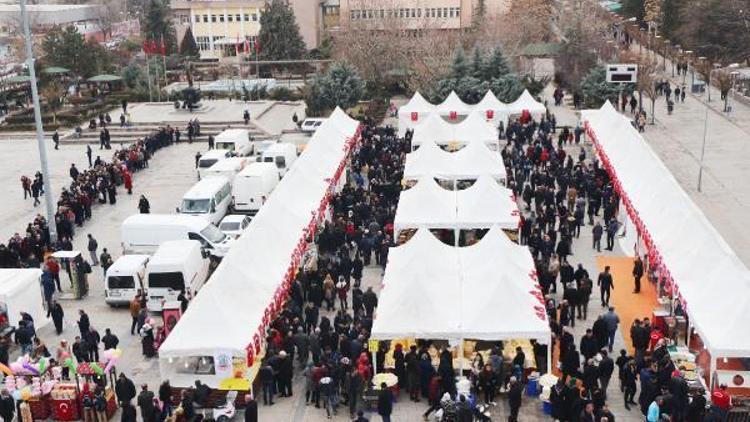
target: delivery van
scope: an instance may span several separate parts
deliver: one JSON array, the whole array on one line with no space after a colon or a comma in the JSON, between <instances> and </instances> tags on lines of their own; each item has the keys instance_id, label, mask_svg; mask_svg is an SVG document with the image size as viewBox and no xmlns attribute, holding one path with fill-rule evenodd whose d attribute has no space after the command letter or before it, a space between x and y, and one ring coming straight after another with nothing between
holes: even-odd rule
<instances>
[{"instance_id":1,"label":"delivery van","mask_svg":"<svg viewBox=\"0 0 750 422\"><path fill-rule=\"evenodd\" d=\"M214 176L219 176L226 177L229 181L231 186L235 178L235 176L243 170L249 162L248 157L230 157L226 159L219 161L207 169L201 172L202 178L206 178Z\"/></svg>"},{"instance_id":2,"label":"delivery van","mask_svg":"<svg viewBox=\"0 0 750 422\"><path fill-rule=\"evenodd\" d=\"M151 214L136 214L127 218L121 225L121 240L124 254L147 254L154 253L160 245L167 241L190 239L199 241L204 248L212 255L219 258L227 253L233 242L213 224L204 219L187 215Z\"/></svg>"},{"instance_id":3,"label":"delivery van","mask_svg":"<svg viewBox=\"0 0 750 422\"><path fill-rule=\"evenodd\" d=\"M304 132L313 133L328 119L325 118L307 118L300 124L300 130Z\"/></svg>"},{"instance_id":4,"label":"delivery van","mask_svg":"<svg viewBox=\"0 0 750 422\"><path fill-rule=\"evenodd\" d=\"M228 178L221 176L203 178L190 188L183 196L181 205L178 209L179 213L192 216L204 218L211 223L218 224L228 211L231 203L231 188Z\"/></svg>"},{"instance_id":5,"label":"delivery van","mask_svg":"<svg viewBox=\"0 0 750 422\"><path fill-rule=\"evenodd\" d=\"M258 161L263 162L274 163L277 167L279 172L279 176L283 177L297 158L297 149L295 145L288 143L277 143L268 147L259 158Z\"/></svg>"},{"instance_id":6,"label":"delivery van","mask_svg":"<svg viewBox=\"0 0 750 422\"><path fill-rule=\"evenodd\" d=\"M177 301L180 292L184 291L187 298L193 298L208 279L210 262L204 255L200 242L193 240L175 240L165 242L159 247L150 260L146 272L147 308L151 311L161 311L163 302Z\"/></svg>"},{"instance_id":7,"label":"delivery van","mask_svg":"<svg viewBox=\"0 0 750 422\"><path fill-rule=\"evenodd\" d=\"M128 304L136 295L140 291L145 291L144 286L146 267L150 257L147 255L135 254L137 255L124 255L120 257L106 270L104 287L105 289L105 302L111 306Z\"/></svg>"},{"instance_id":8,"label":"delivery van","mask_svg":"<svg viewBox=\"0 0 750 422\"><path fill-rule=\"evenodd\" d=\"M238 212L254 214L257 212L279 182L279 171L274 163L258 162L251 164L244 169L236 176L234 184L232 188L233 209Z\"/></svg>"},{"instance_id":9,"label":"delivery van","mask_svg":"<svg viewBox=\"0 0 750 422\"><path fill-rule=\"evenodd\" d=\"M215 148L218 150L227 150L232 152L238 156L248 156L253 154L254 148L250 132L246 129L227 129L218 134L215 139Z\"/></svg>"},{"instance_id":10,"label":"delivery van","mask_svg":"<svg viewBox=\"0 0 750 422\"><path fill-rule=\"evenodd\" d=\"M203 172L218 162L226 159L232 156L232 152L227 150L219 149L214 149L206 152L202 154L198 161L197 165L197 169L198 179L200 180Z\"/></svg>"}]
</instances>

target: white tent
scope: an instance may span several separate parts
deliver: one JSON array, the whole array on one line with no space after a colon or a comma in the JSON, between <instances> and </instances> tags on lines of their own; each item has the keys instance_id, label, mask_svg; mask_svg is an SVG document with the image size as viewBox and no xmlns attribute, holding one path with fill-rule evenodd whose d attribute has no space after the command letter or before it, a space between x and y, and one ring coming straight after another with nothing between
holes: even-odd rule
<instances>
[{"instance_id":1,"label":"white tent","mask_svg":"<svg viewBox=\"0 0 750 422\"><path fill-rule=\"evenodd\" d=\"M457 117L462 116L467 116L471 111L471 107L463 102L454 91L450 93L443 102L436 106L436 110L439 115L449 118L453 115Z\"/></svg>"},{"instance_id":2,"label":"white tent","mask_svg":"<svg viewBox=\"0 0 750 422\"><path fill-rule=\"evenodd\" d=\"M531 258L519 259L518 248L497 228L493 228L475 245L459 248L448 246L439 241L427 229L420 229L406 244L390 249L376 316L373 324L372 337L378 339L388 339L408 337L427 339L473 339L490 341L523 338L533 339L548 345L550 338L550 330L543 311L539 312L541 305L536 297L538 289L530 274L533 269Z\"/></svg>"},{"instance_id":3,"label":"white tent","mask_svg":"<svg viewBox=\"0 0 750 422\"><path fill-rule=\"evenodd\" d=\"M27 312L33 319L36 330L50 322L43 304L44 300L41 285L41 277L42 271L38 269L0 269L0 307L4 306L6 315L8 319L8 323L16 327L21 317L19 312Z\"/></svg>"},{"instance_id":4,"label":"white tent","mask_svg":"<svg viewBox=\"0 0 750 422\"><path fill-rule=\"evenodd\" d=\"M607 103L600 110L584 111L582 115L588 134L594 138L595 145L606 157L620 185L623 199L635 224L644 230L661 256L662 262L677 287L678 294L683 302L691 324L696 330L712 356L711 365L713 371L716 359L727 357L750 357L750 313L750 272L683 189L663 163L628 120Z\"/></svg>"},{"instance_id":5,"label":"white tent","mask_svg":"<svg viewBox=\"0 0 750 422\"><path fill-rule=\"evenodd\" d=\"M461 122L456 124L448 123L436 113L431 115L421 123L414 128L414 133L411 142L413 148L417 147L426 142L433 142L439 145L454 145L458 146L476 142L481 142L486 144L493 150L498 150L498 141L497 128L480 116L475 114L471 114Z\"/></svg>"},{"instance_id":6,"label":"white tent","mask_svg":"<svg viewBox=\"0 0 750 422\"><path fill-rule=\"evenodd\" d=\"M280 287L290 265L291 256L300 242L304 240L305 228L318 217L318 210L337 170L345 158L345 145L357 132L358 122L349 118L341 109L337 109L316 131L302 155L297 159L245 231L235 243L206 284L192 302L185 314L159 350L161 378L169 378L174 386L190 386L197 378L216 388L221 380L232 376L231 365L210 375L187 374L180 366L184 364L187 368L200 357L213 357L216 362L245 356L245 348L253 342L253 337L262 323L265 309L273 302L275 290Z\"/></svg>"},{"instance_id":7,"label":"white tent","mask_svg":"<svg viewBox=\"0 0 750 422\"><path fill-rule=\"evenodd\" d=\"M499 152L491 151L484 143L478 142L470 143L456 152L448 152L437 146L433 141L426 142L417 150L406 155L404 174L405 179L418 179L424 176L434 176L439 178L451 180L462 179L475 179L483 175L487 175L497 180L505 181L506 177L506 170Z\"/></svg>"},{"instance_id":8,"label":"white tent","mask_svg":"<svg viewBox=\"0 0 750 422\"><path fill-rule=\"evenodd\" d=\"M537 122L546 114L546 107L541 103L534 99L532 95L526 90L524 90L517 100L512 103L508 106L509 114L512 115L520 115L526 109Z\"/></svg>"},{"instance_id":9,"label":"white tent","mask_svg":"<svg viewBox=\"0 0 750 422\"><path fill-rule=\"evenodd\" d=\"M399 108L398 112L399 124L399 136L404 136L407 129L414 127L426 119L434 111L436 106L430 103L417 91L408 103Z\"/></svg>"},{"instance_id":10,"label":"white tent","mask_svg":"<svg viewBox=\"0 0 750 422\"><path fill-rule=\"evenodd\" d=\"M507 127L508 119L510 113L509 106L498 99L491 90L488 90L480 102L472 107L472 112L479 115L494 126L498 127L501 121L506 128Z\"/></svg>"},{"instance_id":11,"label":"white tent","mask_svg":"<svg viewBox=\"0 0 750 422\"><path fill-rule=\"evenodd\" d=\"M396 232L406 229L418 227L452 229L474 229L489 228L496 225L505 229L518 229L519 212L510 192L507 188L502 187L493 179L488 176L482 176L469 188L462 190L444 190L432 177L424 177L412 188L401 193L394 221L394 227Z\"/></svg>"}]
</instances>

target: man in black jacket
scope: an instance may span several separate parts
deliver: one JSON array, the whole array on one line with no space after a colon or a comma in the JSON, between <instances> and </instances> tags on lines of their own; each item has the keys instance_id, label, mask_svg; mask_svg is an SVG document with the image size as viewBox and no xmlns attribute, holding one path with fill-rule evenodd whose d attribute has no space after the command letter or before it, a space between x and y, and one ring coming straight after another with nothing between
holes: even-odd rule
<instances>
[{"instance_id":1,"label":"man in black jacket","mask_svg":"<svg viewBox=\"0 0 750 422\"><path fill-rule=\"evenodd\" d=\"M601 390L603 393L606 401L607 395L607 388L614 370L614 362L611 357L609 357L606 349L602 349L600 352L602 359L599 363L599 381Z\"/></svg>"},{"instance_id":2,"label":"man in black jacket","mask_svg":"<svg viewBox=\"0 0 750 422\"><path fill-rule=\"evenodd\" d=\"M510 377L510 385L508 394L508 398L510 410L509 422L516 422L518 419L518 414L522 403L522 399L523 387L520 382L517 381L515 377Z\"/></svg>"},{"instance_id":3,"label":"man in black jacket","mask_svg":"<svg viewBox=\"0 0 750 422\"><path fill-rule=\"evenodd\" d=\"M137 404L141 411L141 417L144 422L156 422L157 418L157 413L156 409L154 405L154 393L148 390L148 386L144 383L141 388L143 389L139 394L137 400Z\"/></svg>"},{"instance_id":4,"label":"man in black jacket","mask_svg":"<svg viewBox=\"0 0 750 422\"><path fill-rule=\"evenodd\" d=\"M115 385L115 390L118 401L122 404L129 403L136 395L136 389L134 383L121 372Z\"/></svg>"},{"instance_id":5,"label":"man in black jacket","mask_svg":"<svg viewBox=\"0 0 750 422\"><path fill-rule=\"evenodd\" d=\"M7 389L3 388L0 394L0 417L2 417L4 422L12 422L15 411L15 402Z\"/></svg>"},{"instance_id":6,"label":"man in black jacket","mask_svg":"<svg viewBox=\"0 0 750 422\"><path fill-rule=\"evenodd\" d=\"M256 402L251 394L247 394L245 397L245 414L244 418L245 422L258 422L258 407Z\"/></svg>"}]
</instances>

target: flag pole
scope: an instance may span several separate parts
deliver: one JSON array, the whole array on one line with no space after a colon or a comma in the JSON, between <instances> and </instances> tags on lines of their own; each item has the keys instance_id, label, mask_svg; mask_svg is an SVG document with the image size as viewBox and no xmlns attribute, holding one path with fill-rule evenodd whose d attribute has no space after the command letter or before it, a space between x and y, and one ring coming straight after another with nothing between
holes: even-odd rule
<instances>
[{"instance_id":1,"label":"flag pole","mask_svg":"<svg viewBox=\"0 0 750 422\"><path fill-rule=\"evenodd\" d=\"M165 81L165 90L168 83L167 73L166 54L166 47L163 33L161 36L161 52L163 60L164 75Z\"/></svg>"},{"instance_id":2,"label":"flag pole","mask_svg":"<svg viewBox=\"0 0 750 422\"><path fill-rule=\"evenodd\" d=\"M146 62L147 76L149 95L149 102L153 102L152 89L151 83L150 68L150 64L148 52L145 49L144 51L146 55Z\"/></svg>"}]
</instances>

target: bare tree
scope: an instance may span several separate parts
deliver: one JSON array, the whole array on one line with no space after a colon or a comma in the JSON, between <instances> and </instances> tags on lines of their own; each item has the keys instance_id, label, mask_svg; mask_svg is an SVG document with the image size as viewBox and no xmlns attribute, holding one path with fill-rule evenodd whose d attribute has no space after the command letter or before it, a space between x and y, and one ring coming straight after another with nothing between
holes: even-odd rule
<instances>
[{"instance_id":1,"label":"bare tree","mask_svg":"<svg viewBox=\"0 0 750 422\"><path fill-rule=\"evenodd\" d=\"M97 8L96 15L101 32L105 41L112 36L112 32L115 24L121 21L124 17L124 1L120 0L97 0L96 3L99 7Z\"/></svg>"},{"instance_id":2,"label":"bare tree","mask_svg":"<svg viewBox=\"0 0 750 422\"><path fill-rule=\"evenodd\" d=\"M620 54L621 61L627 63L633 63L638 65L638 76L636 88L639 93L639 107L643 111L643 93L651 100L651 123L655 124L655 104L657 97L657 91L656 86L658 82L657 75L658 66L658 61L647 54L642 54L635 51L622 51Z\"/></svg>"},{"instance_id":3,"label":"bare tree","mask_svg":"<svg viewBox=\"0 0 750 422\"><path fill-rule=\"evenodd\" d=\"M48 84L41 89L41 95L44 99L48 108L52 112L53 118L53 124L56 124L56 116L57 112L62 106L65 93L65 89L57 82L53 82Z\"/></svg>"},{"instance_id":4,"label":"bare tree","mask_svg":"<svg viewBox=\"0 0 750 422\"><path fill-rule=\"evenodd\" d=\"M713 74L713 80L720 91L721 97L724 102L723 108L724 112L728 112L728 104L729 92L732 88L733 80L732 74L730 70L726 68L722 68L720 69L716 69Z\"/></svg>"},{"instance_id":5,"label":"bare tree","mask_svg":"<svg viewBox=\"0 0 750 422\"><path fill-rule=\"evenodd\" d=\"M694 71L700 75L701 79L705 82L706 86L706 90L708 94L708 100L710 103L711 99L710 86L711 78L714 68L713 64L708 60L704 58L699 58L697 62L693 64Z\"/></svg>"}]
</instances>

